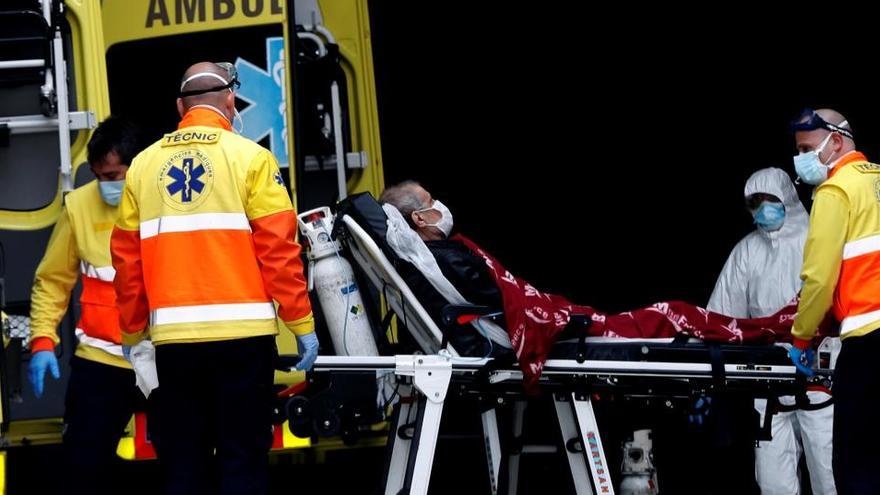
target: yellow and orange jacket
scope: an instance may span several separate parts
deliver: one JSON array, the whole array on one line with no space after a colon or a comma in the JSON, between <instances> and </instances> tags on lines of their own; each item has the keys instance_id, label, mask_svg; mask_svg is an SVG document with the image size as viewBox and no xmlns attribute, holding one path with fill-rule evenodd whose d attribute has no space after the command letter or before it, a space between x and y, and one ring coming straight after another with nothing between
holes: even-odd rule
<instances>
[{"instance_id":1,"label":"yellow and orange jacket","mask_svg":"<svg viewBox=\"0 0 880 495\"><path fill-rule=\"evenodd\" d=\"M809 230L804 250L804 261L801 278L804 282L798 309L792 332L798 347L806 348L827 312L832 309L841 326L840 333L842 339L864 335L880 327L880 165L868 162L863 154L853 151L841 157L831 170L828 179L817 188L812 209Z\"/></svg>"},{"instance_id":2,"label":"yellow and orange jacket","mask_svg":"<svg viewBox=\"0 0 880 495\"><path fill-rule=\"evenodd\" d=\"M230 131L229 123L219 113L203 108L192 109L183 117L177 131L166 135L135 157L128 172L120 206L120 213L112 238L113 265L116 270L115 284L123 342L132 345L149 336L155 344L212 341L278 334L274 301L278 303L277 316L298 336L315 330L296 234L296 217L277 163L270 151Z\"/></svg>"},{"instance_id":3,"label":"yellow and orange jacket","mask_svg":"<svg viewBox=\"0 0 880 495\"><path fill-rule=\"evenodd\" d=\"M117 215L117 207L109 205L101 198L97 181L93 181L68 194L65 199L65 205L51 235L46 252L36 272L31 299L32 352L54 349L59 340L56 330L68 307L72 290L79 277L82 281L81 316L76 329L78 340L76 355L86 359L119 367L131 368L122 356L118 313L115 303L116 298L113 286L114 270L111 264L110 246L111 234Z\"/></svg>"}]
</instances>

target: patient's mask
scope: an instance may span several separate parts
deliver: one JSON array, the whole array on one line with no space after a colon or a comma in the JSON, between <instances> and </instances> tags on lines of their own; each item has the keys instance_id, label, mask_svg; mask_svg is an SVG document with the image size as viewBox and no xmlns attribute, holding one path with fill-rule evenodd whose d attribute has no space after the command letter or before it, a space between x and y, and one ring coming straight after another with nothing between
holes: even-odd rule
<instances>
[{"instance_id":1,"label":"patient's mask","mask_svg":"<svg viewBox=\"0 0 880 495\"><path fill-rule=\"evenodd\" d=\"M428 226L436 227L443 232L446 237L449 236L453 227L453 216L449 209L440 201L435 199L433 202L431 207L421 209L415 211L418 212L433 210L437 211L442 215L439 221L433 224L425 224Z\"/></svg>"}]
</instances>

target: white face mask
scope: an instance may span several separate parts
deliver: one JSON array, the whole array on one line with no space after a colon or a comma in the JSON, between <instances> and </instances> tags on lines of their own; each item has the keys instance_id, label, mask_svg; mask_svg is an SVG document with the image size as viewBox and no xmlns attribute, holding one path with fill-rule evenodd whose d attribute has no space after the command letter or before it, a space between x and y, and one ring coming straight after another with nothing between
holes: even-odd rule
<instances>
[{"instance_id":1,"label":"white face mask","mask_svg":"<svg viewBox=\"0 0 880 495\"><path fill-rule=\"evenodd\" d=\"M453 227L453 216L449 209L439 200L434 200L431 207L416 210L416 212L421 212L431 210L435 210L441 214L441 218L434 224L427 224L427 226L432 226L437 228L443 232L446 237L449 236Z\"/></svg>"}]
</instances>

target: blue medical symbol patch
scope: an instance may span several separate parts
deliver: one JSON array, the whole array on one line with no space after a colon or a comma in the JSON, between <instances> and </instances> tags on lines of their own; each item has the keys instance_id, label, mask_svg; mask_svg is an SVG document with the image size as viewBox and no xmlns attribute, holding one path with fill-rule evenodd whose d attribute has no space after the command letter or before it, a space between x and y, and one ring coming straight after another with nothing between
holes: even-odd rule
<instances>
[{"instance_id":1,"label":"blue medical symbol patch","mask_svg":"<svg viewBox=\"0 0 880 495\"><path fill-rule=\"evenodd\" d=\"M159 181L160 192L165 204L179 210L191 210L203 202L211 192L213 183L213 169L207 156L199 150L186 150L174 154L164 163L160 170Z\"/></svg>"},{"instance_id":2,"label":"blue medical symbol patch","mask_svg":"<svg viewBox=\"0 0 880 495\"><path fill-rule=\"evenodd\" d=\"M283 176L280 171L276 171L274 175L274 179L277 184L283 186L285 185L283 178Z\"/></svg>"},{"instance_id":3,"label":"blue medical symbol patch","mask_svg":"<svg viewBox=\"0 0 880 495\"><path fill-rule=\"evenodd\" d=\"M172 183L166 186L166 188L171 196L174 196L177 192L181 192L181 202L188 203L192 201L194 192L201 193L204 189L205 183L199 179L205 172L204 166L200 164L198 167L194 167L194 160L191 158L184 158L182 164L182 168L178 168L173 166L168 170L167 175L173 179Z\"/></svg>"}]
</instances>

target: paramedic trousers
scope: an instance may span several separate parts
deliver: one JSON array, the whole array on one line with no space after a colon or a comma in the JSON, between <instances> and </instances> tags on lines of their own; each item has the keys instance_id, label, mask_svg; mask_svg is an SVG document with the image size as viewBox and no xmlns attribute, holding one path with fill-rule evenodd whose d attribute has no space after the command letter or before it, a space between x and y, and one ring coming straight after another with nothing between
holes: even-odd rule
<instances>
[{"instance_id":1,"label":"paramedic trousers","mask_svg":"<svg viewBox=\"0 0 880 495\"><path fill-rule=\"evenodd\" d=\"M833 425L833 470L838 493L844 495L880 494L880 428L877 423L880 410L880 331L876 330L866 335L844 339L836 365L834 386L835 410Z\"/></svg>"},{"instance_id":2,"label":"paramedic trousers","mask_svg":"<svg viewBox=\"0 0 880 495\"><path fill-rule=\"evenodd\" d=\"M275 344L273 335L252 338L196 343L162 344L155 346L159 384L157 399L159 430L158 454L167 494L265 494L268 489L268 452L272 443L273 395Z\"/></svg>"},{"instance_id":3,"label":"paramedic trousers","mask_svg":"<svg viewBox=\"0 0 880 495\"><path fill-rule=\"evenodd\" d=\"M136 407L143 407L145 399L135 384L134 371L100 363L73 356L70 361L71 371L65 398L65 406L62 450L66 474L64 484L70 488L70 493L108 494L118 493L123 480L115 479L121 460L116 456L117 445Z\"/></svg>"}]
</instances>

